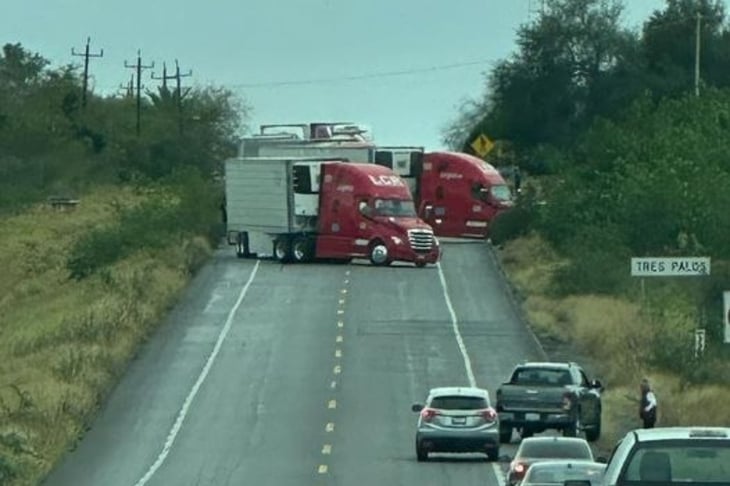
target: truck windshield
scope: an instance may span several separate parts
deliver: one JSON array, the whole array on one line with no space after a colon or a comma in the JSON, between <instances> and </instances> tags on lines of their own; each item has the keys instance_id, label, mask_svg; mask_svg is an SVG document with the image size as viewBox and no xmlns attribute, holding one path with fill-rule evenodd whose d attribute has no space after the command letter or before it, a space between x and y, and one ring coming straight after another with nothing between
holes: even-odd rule
<instances>
[{"instance_id":1,"label":"truck windshield","mask_svg":"<svg viewBox=\"0 0 730 486\"><path fill-rule=\"evenodd\" d=\"M510 188L506 185L496 185L491 187L490 191L491 195L495 200L502 201L508 201L512 200L512 196Z\"/></svg>"},{"instance_id":2,"label":"truck windshield","mask_svg":"<svg viewBox=\"0 0 730 486\"><path fill-rule=\"evenodd\" d=\"M416 217L415 205L412 200L384 199L376 199L374 202L374 216L401 217Z\"/></svg>"}]
</instances>

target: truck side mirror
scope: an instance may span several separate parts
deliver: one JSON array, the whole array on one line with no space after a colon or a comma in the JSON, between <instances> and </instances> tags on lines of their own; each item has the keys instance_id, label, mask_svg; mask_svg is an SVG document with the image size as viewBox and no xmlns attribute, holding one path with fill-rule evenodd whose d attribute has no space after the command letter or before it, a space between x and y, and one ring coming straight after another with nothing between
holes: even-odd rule
<instances>
[{"instance_id":1,"label":"truck side mirror","mask_svg":"<svg viewBox=\"0 0 730 486\"><path fill-rule=\"evenodd\" d=\"M366 201L360 201L358 205L358 209L361 214L366 217L370 217L371 215L371 210Z\"/></svg>"},{"instance_id":2,"label":"truck side mirror","mask_svg":"<svg viewBox=\"0 0 730 486\"><path fill-rule=\"evenodd\" d=\"M603 385L600 380L596 379L595 379L590 382L590 387L596 389L602 390L604 388Z\"/></svg>"},{"instance_id":3,"label":"truck side mirror","mask_svg":"<svg viewBox=\"0 0 730 486\"><path fill-rule=\"evenodd\" d=\"M431 217L433 209L433 206L429 204L427 204L424 208L424 217L427 218Z\"/></svg>"},{"instance_id":4,"label":"truck side mirror","mask_svg":"<svg viewBox=\"0 0 730 486\"><path fill-rule=\"evenodd\" d=\"M424 408L422 404L413 404L411 408L412 411L415 412L419 412Z\"/></svg>"}]
</instances>

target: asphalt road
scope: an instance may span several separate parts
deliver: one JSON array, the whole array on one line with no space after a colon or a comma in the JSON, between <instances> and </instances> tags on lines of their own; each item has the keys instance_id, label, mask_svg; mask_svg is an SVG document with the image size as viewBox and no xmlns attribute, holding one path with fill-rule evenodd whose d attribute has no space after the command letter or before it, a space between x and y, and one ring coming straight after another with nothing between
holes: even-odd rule
<instances>
[{"instance_id":1,"label":"asphalt road","mask_svg":"<svg viewBox=\"0 0 730 486\"><path fill-rule=\"evenodd\" d=\"M412 403L424 400L429 387L475 383L493 392L518 361L542 357L535 340L518 319L498 270L484 243L448 243L441 266L419 269L405 265L378 269L366 264L336 265L321 264L284 266L268 261L237 260L226 248L195 278L184 299L142 351L77 449L68 455L44 484L126 486L161 485L258 485L284 486L323 485L503 485L503 464L487 462L481 455L444 455L426 463L416 463L414 444L416 415L409 409ZM502 446L502 453L514 455L515 445Z\"/></svg>"}]
</instances>

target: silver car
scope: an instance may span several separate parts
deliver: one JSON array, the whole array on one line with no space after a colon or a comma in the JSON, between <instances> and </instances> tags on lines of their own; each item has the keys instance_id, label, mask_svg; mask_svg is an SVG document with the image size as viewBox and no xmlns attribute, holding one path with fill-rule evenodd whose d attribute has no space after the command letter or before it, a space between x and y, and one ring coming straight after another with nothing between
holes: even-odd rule
<instances>
[{"instance_id":1,"label":"silver car","mask_svg":"<svg viewBox=\"0 0 730 486\"><path fill-rule=\"evenodd\" d=\"M520 483L520 486L563 486L566 481L573 481L587 485L594 486L600 486L601 480L606 467L606 464L584 460L556 460L554 461L543 461L532 464Z\"/></svg>"},{"instance_id":2,"label":"silver car","mask_svg":"<svg viewBox=\"0 0 730 486\"><path fill-rule=\"evenodd\" d=\"M468 387L438 387L430 390L425 405L413 404L412 411L419 412L416 437L416 453L418 461L426 461L430 452L457 452L461 453L476 452L485 453L490 460L497 460L499 456L499 429L498 416L491 403L488 391L480 388Z\"/></svg>"}]
</instances>

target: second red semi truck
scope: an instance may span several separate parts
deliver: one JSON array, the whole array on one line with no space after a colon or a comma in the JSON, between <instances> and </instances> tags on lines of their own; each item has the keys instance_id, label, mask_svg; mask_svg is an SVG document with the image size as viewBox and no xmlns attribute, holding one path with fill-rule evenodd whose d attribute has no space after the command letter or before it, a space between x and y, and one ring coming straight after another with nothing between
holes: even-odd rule
<instances>
[{"instance_id":1,"label":"second red semi truck","mask_svg":"<svg viewBox=\"0 0 730 486\"><path fill-rule=\"evenodd\" d=\"M236 246L239 257L272 255L281 262L304 262L320 259L348 261L354 258L367 258L375 265L387 265L396 261L410 262L420 267L439 261L440 247L431 227L418 217L412 196L405 182L390 170L382 166L316 158L270 157L239 157L225 161L225 178L228 243Z\"/></svg>"},{"instance_id":2,"label":"second red semi truck","mask_svg":"<svg viewBox=\"0 0 730 486\"><path fill-rule=\"evenodd\" d=\"M490 223L497 215L513 206L513 198L509 185L493 166L478 158L464 153L454 152L436 152L424 153L423 147L401 146L378 146L364 136L365 130L359 130L354 124L321 122L323 123L267 125L261 126L261 134L242 140L240 154L246 156L335 157L351 162L369 163L389 168L406 181L414 198L418 215L431 225L437 236L483 238L488 237ZM300 129L304 135L293 134L288 131L292 126Z\"/></svg>"}]
</instances>

